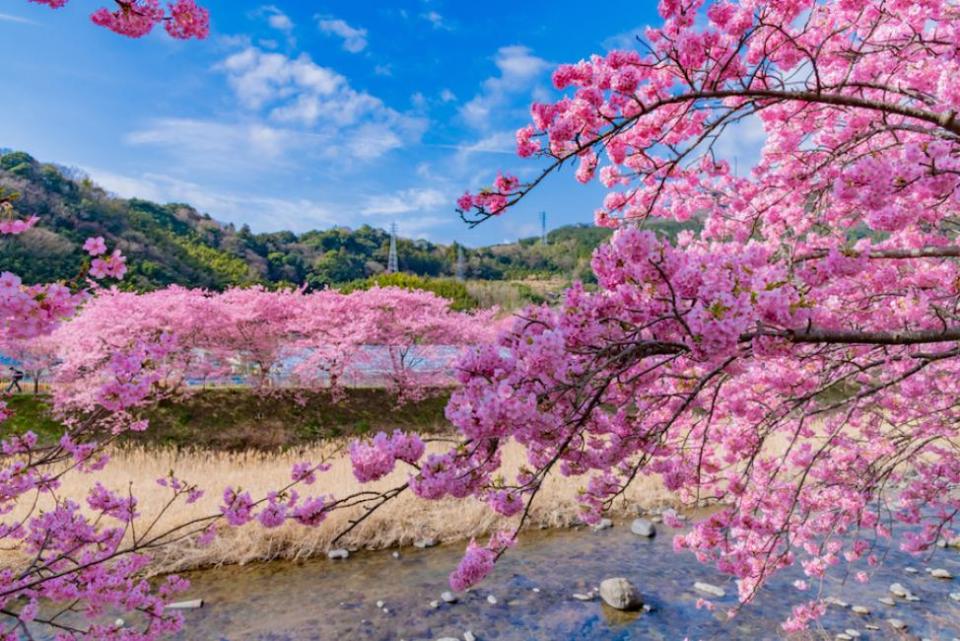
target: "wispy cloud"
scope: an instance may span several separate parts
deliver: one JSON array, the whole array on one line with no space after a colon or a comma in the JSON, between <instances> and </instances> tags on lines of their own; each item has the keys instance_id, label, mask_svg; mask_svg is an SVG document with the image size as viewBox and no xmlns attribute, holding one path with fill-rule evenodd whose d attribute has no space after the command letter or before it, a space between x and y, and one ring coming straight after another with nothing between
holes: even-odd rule
<instances>
[{"instance_id":1,"label":"wispy cloud","mask_svg":"<svg viewBox=\"0 0 960 641\"><path fill-rule=\"evenodd\" d=\"M11 22L23 24L37 25L41 23L39 23L29 19L14 15L4 13L0 13L0 21Z\"/></svg>"},{"instance_id":2,"label":"wispy cloud","mask_svg":"<svg viewBox=\"0 0 960 641\"><path fill-rule=\"evenodd\" d=\"M275 5L264 5L258 9L258 14L265 16L270 27L277 30L288 34L294 29L295 25L292 19L285 13Z\"/></svg>"},{"instance_id":3,"label":"wispy cloud","mask_svg":"<svg viewBox=\"0 0 960 641\"><path fill-rule=\"evenodd\" d=\"M365 205L361 210L361 214L375 216L394 215L435 210L442 207L452 208L452 199L439 190L429 187L412 188L399 191L392 194L376 195L368 198Z\"/></svg>"},{"instance_id":4,"label":"wispy cloud","mask_svg":"<svg viewBox=\"0 0 960 641\"><path fill-rule=\"evenodd\" d=\"M495 57L494 61L499 71L498 75L487 78L483 83L481 92L461 107L460 114L467 123L473 127L483 129L490 127L492 114L506 104L511 96L531 89L537 79L550 65L547 61L533 54L528 47L517 45L500 47Z\"/></svg>"},{"instance_id":5,"label":"wispy cloud","mask_svg":"<svg viewBox=\"0 0 960 641\"><path fill-rule=\"evenodd\" d=\"M453 27L441 14L434 10L432 10L420 14L420 18L430 23L434 29L452 31Z\"/></svg>"},{"instance_id":6,"label":"wispy cloud","mask_svg":"<svg viewBox=\"0 0 960 641\"><path fill-rule=\"evenodd\" d=\"M320 31L328 35L336 36L342 39L342 48L351 53L358 53L364 50L367 45L367 30L363 28L354 27L350 25L345 21L341 19L331 17L317 16L317 24Z\"/></svg>"},{"instance_id":7,"label":"wispy cloud","mask_svg":"<svg viewBox=\"0 0 960 641\"><path fill-rule=\"evenodd\" d=\"M336 223L336 215L342 208L304 198L289 199L264 196L254 193L228 193L214 190L196 183L179 179L162 174L152 173L130 176L90 167L84 168L94 181L116 195L127 198L137 197L162 202L180 202L187 203L219 220L251 225L255 229L263 231L285 229L303 231Z\"/></svg>"}]
</instances>

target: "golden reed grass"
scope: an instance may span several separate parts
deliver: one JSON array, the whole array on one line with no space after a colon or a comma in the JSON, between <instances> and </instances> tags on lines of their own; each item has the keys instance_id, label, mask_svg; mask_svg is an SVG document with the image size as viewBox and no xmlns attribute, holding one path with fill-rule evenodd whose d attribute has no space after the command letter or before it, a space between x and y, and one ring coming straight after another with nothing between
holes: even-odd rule
<instances>
[{"instance_id":1,"label":"golden reed grass","mask_svg":"<svg viewBox=\"0 0 960 641\"><path fill-rule=\"evenodd\" d=\"M178 451L171 449L126 449L114 452L107 468L96 475L69 473L59 494L84 505L84 496L96 481L113 490L126 493L128 486L138 501L140 531L158 514L169 499L170 491L157 485L156 480L174 471L177 477L202 487L206 494L194 504L177 503L159 519L157 530L173 527L216 512L225 486L241 487L257 499L289 482L292 464L302 460L317 461L327 455L332 468L319 476L314 486L304 486L300 494L345 496L362 489L387 489L403 483L410 468L400 469L382 481L361 486L353 476L348 457L333 444L291 453ZM291 522L271 530L254 523L238 528L223 527L214 543L201 548L186 540L154 552L156 573L276 559L299 559L326 553L333 540L360 511L336 511L319 527L309 528ZM445 542L475 538L516 522L500 517L476 499L425 501L406 491L382 507L337 543L337 547L378 549L399 545L408 545L421 538L434 537ZM575 522L577 513L576 494L586 479L570 479L555 475L547 480L530 513L529 527L562 527ZM654 478L637 479L616 507L618 511L631 513L636 507L651 508L673 504L671 494ZM516 470L526 461L520 446L510 446L504 454L504 470Z\"/></svg>"}]
</instances>

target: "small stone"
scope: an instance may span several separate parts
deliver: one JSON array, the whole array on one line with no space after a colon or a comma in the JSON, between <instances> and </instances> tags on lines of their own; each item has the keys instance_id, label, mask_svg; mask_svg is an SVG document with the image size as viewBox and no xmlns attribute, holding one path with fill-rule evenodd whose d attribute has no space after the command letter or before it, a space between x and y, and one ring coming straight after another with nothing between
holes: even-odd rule
<instances>
[{"instance_id":1,"label":"small stone","mask_svg":"<svg viewBox=\"0 0 960 641\"><path fill-rule=\"evenodd\" d=\"M853 641L852 637L844 633L837 633L835 636L836 641Z\"/></svg>"},{"instance_id":2,"label":"small stone","mask_svg":"<svg viewBox=\"0 0 960 641\"><path fill-rule=\"evenodd\" d=\"M612 520L606 518L602 518L597 524L593 526L594 531L600 531L612 528L613 524Z\"/></svg>"},{"instance_id":3,"label":"small stone","mask_svg":"<svg viewBox=\"0 0 960 641\"><path fill-rule=\"evenodd\" d=\"M906 601L911 602L917 602L921 601L920 597L917 596L912 594L908 594L906 598Z\"/></svg>"},{"instance_id":4,"label":"small stone","mask_svg":"<svg viewBox=\"0 0 960 641\"><path fill-rule=\"evenodd\" d=\"M636 518L631 524L630 528L633 533L639 536L646 537L654 537L656 533L655 525L649 520L644 518Z\"/></svg>"},{"instance_id":5,"label":"small stone","mask_svg":"<svg viewBox=\"0 0 960 641\"><path fill-rule=\"evenodd\" d=\"M384 607L383 609L382 607L382 612L385 614L390 614L390 612L389 608Z\"/></svg>"},{"instance_id":6,"label":"small stone","mask_svg":"<svg viewBox=\"0 0 960 641\"><path fill-rule=\"evenodd\" d=\"M532 592L536 593L540 593L541 589L537 587L533 587L535 588L532 588Z\"/></svg>"},{"instance_id":7,"label":"small stone","mask_svg":"<svg viewBox=\"0 0 960 641\"><path fill-rule=\"evenodd\" d=\"M865 624L864 628L870 631L878 631L882 628L879 626L872 624Z\"/></svg>"},{"instance_id":8,"label":"small stone","mask_svg":"<svg viewBox=\"0 0 960 641\"><path fill-rule=\"evenodd\" d=\"M650 517L650 521L655 524L659 524L663 522L663 518L658 515L654 515Z\"/></svg>"},{"instance_id":9,"label":"small stone","mask_svg":"<svg viewBox=\"0 0 960 641\"><path fill-rule=\"evenodd\" d=\"M381 600L379 600L376 602L376 606L379 610L380 609L384 608L385 604L385 602Z\"/></svg>"},{"instance_id":10,"label":"small stone","mask_svg":"<svg viewBox=\"0 0 960 641\"><path fill-rule=\"evenodd\" d=\"M414 542L414 547L420 549L424 549L433 547L438 544L437 539L428 537L429 538L420 539Z\"/></svg>"},{"instance_id":11,"label":"small stone","mask_svg":"<svg viewBox=\"0 0 960 641\"><path fill-rule=\"evenodd\" d=\"M957 602L960 602L960 592L949 593L950 600L951 599Z\"/></svg>"},{"instance_id":12,"label":"small stone","mask_svg":"<svg viewBox=\"0 0 960 641\"><path fill-rule=\"evenodd\" d=\"M913 567L905 567L903 572L910 574L918 574L919 572L920 571Z\"/></svg>"},{"instance_id":13,"label":"small stone","mask_svg":"<svg viewBox=\"0 0 960 641\"><path fill-rule=\"evenodd\" d=\"M391 556L395 559L399 559L400 558L400 554L398 551L394 551Z\"/></svg>"},{"instance_id":14,"label":"small stone","mask_svg":"<svg viewBox=\"0 0 960 641\"><path fill-rule=\"evenodd\" d=\"M845 608L850 607L848 603L838 598L830 596L826 599L827 603L841 608Z\"/></svg>"},{"instance_id":15,"label":"small stone","mask_svg":"<svg viewBox=\"0 0 960 641\"><path fill-rule=\"evenodd\" d=\"M718 586L704 582L697 581L693 586L695 590L705 593L718 598L722 598L725 597L725 590Z\"/></svg>"},{"instance_id":16,"label":"small stone","mask_svg":"<svg viewBox=\"0 0 960 641\"><path fill-rule=\"evenodd\" d=\"M949 579L953 579L953 575L947 570L942 568L937 568L930 571L930 576L933 578L951 580Z\"/></svg>"},{"instance_id":17,"label":"small stone","mask_svg":"<svg viewBox=\"0 0 960 641\"><path fill-rule=\"evenodd\" d=\"M436 640L438 641L460 641L458 638L454 637L441 637Z\"/></svg>"},{"instance_id":18,"label":"small stone","mask_svg":"<svg viewBox=\"0 0 960 641\"><path fill-rule=\"evenodd\" d=\"M910 593L902 584L898 583L894 583L890 585L889 590L892 594L899 597L904 598Z\"/></svg>"},{"instance_id":19,"label":"small stone","mask_svg":"<svg viewBox=\"0 0 960 641\"><path fill-rule=\"evenodd\" d=\"M469 630L464 633L463 637L464 641L477 641L477 640L476 636Z\"/></svg>"},{"instance_id":20,"label":"small stone","mask_svg":"<svg viewBox=\"0 0 960 641\"><path fill-rule=\"evenodd\" d=\"M895 601L889 597L881 597L877 600L883 604L891 607L896 605Z\"/></svg>"},{"instance_id":21,"label":"small stone","mask_svg":"<svg viewBox=\"0 0 960 641\"><path fill-rule=\"evenodd\" d=\"M595 598L593 593L573 593L572 596L575 600L582 601L591 601Z\"/></svg>"},{"instance_id":22,"label":"small stone","mask_svg":"<svg viewBox=\"0 0 960 641\"><path fill-rule=\"evenodd\" d=\"M345 549L336 549L328 551L327 555L329 559L334 560L341 560L349 558L349 551Z\"/></svg>"},{"instance_id":23,"label":"small stone","mask_svg":"<svg viewBox=\"0 0 960 641\"><path fill-rule=\"evenodd\" d=\"M869 615L871 611L867 607L859 605L854 605L851 609L852 612L859 615L865 615L863 616Z\"/></svg>"},{"instance_id":24,"label":"small stone","mask_svg":"<svg viewBox=\"0 0 960 641\"><path fill-rule=\"evenodd\" d=\"M621 577L604 579L600 584L599 591L601 599L609 606L619 610L634 610L639 609L642 605L642 599L634 586L628 579Z\"/></svg>"},{"instance_id":25,"label":"small stone","mask_svg":"<svg viewBox=\"0 0 960 641\"><path fill-rule=\"evenodd\" d=\"M458 597L453 593L449 591L444 591L440 596L442 601L446 603L451 604L458 602Z\"/></svg>"},{"instance_id":26,"label":"small stone","mask_svg":"<svg viewBox=\"0 0 960 641\"><path fill-rule=\"evenodd\" d=\"M898 619L892 618L887 620L888 624L895 630L903 630L907 627L906 623Z\"/></svg>"},{"instance_id":27,"label":"small stone","mask_svg":"<svg viewBox=\"0 0 960 641\"><path fill-rule=\"evenodd\" d=\"M429 605L432 609L436 609L439 608L439 601L435 600L431 600Z\"/></svg>"},{"instance_id":28,"label":"small stone","mask_svg":"<svg viewBox=\"0 0 960 641\"><path fill-rule=\"evenodd\" d=\"M946 548L948 544L946 540L942 539L939 539L936 545L940 548Z\"/></svg>"},{"instance_id":29,"label":"small stone","mask_svg":"<svg viewBox=\"0 0 960 641\"><path fill-rule=\"evenodd\" d=\"M121 628L125 626L125 621L121 618L117 618L114 622L114 627L117 628Z\"/></svg>"},{"instance_id":30,"label":"small stone","mask_svg":"<svg viewBox=\"0 0 960 641\"><path fill-rule=\"evenodd\" d=\"M488 603L492 605L496 605L498 602L495 596L493 595L488 595L486 599Z\"/></svg>"},{"instance_id":31,"label":"small stone","mask_svg":"<svg viewBox=\"0 0 960 641\"><path fill-rule=\"evenodd\" d=\"M643 612L648 613L652 612L653 609L651 605L644 603L641 609L642 609Z\"/></svg>"},{"instance_id":32,"label":"small stone","mask_svg":"<svg viewBox=\"0 0 960 641\"><path fill-rule=\"evenodd\" d=\"M847 629L843 632L852 638L858 638L862 635L861 634L858 630L854 629Z\"/></svg>"}]
</instances>

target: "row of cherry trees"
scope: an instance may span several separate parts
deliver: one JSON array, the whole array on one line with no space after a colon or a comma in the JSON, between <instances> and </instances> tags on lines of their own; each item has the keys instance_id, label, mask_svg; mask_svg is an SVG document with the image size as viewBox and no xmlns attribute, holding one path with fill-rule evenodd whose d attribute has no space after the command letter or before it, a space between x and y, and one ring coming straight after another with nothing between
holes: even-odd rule
<instances>
[{"instance_id":1,"label":"row of cherry trees","mask_svg":"<svg viewBox=\"0 0 960 641\"><path fill-rule=\"evenodd\" d=\"M56 405L61 409L91 411L101 406L114 411L128 404L128 395L141 396L142 390L129 390L125 381L117 380L110 359L134 345L163 343L166 356L152 366L158 375L156 392L171 394L210 384L243 384L263 392L279 387L325 390L339 398L347 385L381 386L390 390L401 404L454 384L453 367L466 347L492 342L497 332L494 309L473 314L450 311L450 302L429 292L387 287L343 294L332 289L313 293L245 288L216 293L174 287L142 295L107 289L86 303L81 312L44 339L13 343L12 355L22 354L31 370L47 369Z\"/></svg>"}]
</instances>

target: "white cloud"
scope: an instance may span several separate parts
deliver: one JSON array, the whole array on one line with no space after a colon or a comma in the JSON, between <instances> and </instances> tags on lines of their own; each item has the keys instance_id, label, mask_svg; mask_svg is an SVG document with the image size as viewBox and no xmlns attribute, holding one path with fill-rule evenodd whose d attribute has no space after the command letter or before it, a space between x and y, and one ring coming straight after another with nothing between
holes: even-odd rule
<instances>
[{"instance_id":1,"label":"white cloud","mask_svg":"<svg viewBox=\"0 0 960 641\"><path fill-rule=\"evenodd\" d=\"M713 151L718 160L727 160L731 168L740 176L748 175L752 167L760 161L762 148L767 138L762 122L758 116L750 115L727 127L720 135L713 146Z\"/></svg>"},{"instance_id":2,"label":"white cloud","mask_svg":"<svg viewBox=\"0 0 960 641\"><path fill-rule=\"evenodd\" d=\"M392 76L392 66L389 64L379 64L374 67L374 73L379 76L385 76L387 77Z\"/></svg>"},{"instance_id":3,"label":"white cloud","mask_svg":"<svg viewBox=\"0 0 960 641\"><path fill-rule=\"evenodd\" d=\"M182 180L161 174L147 173L137 176L127 176L93 168L84 168L94 181L109 191L125 198L139 198L162 202L185 202L218 220L250 225L255 229L266 231L284 229L303 231L336 223L335 215L343 210L331 205L302 198L288 199L245 193L224 193L193 182Z\"/></svg>"},{"instance_id":4,"label":"white cloud","mask_svg":"<svg viewBox=\"0 0 960 641\"><path fill-rule=\"evenodd\" d=\"M443 88L440 94L440 97L443 102L448 102L455 101L457 97L449 88Z\"/></svg>"},{"instance_id":5,"label":"white cloud","mask_svg":"<svg viewBox=\"0 0 960 641\"><path fill-rule=\"evenodd\" d=\"M317 16L317 23L320 30L327 35L334 35L340 37L343 41L342 48L351 53L358 53L364 50L367 45L367 30L363 28L352 27L342 19Z\"/></svg>"},{"instance_id":6,"label":"white cloud","mask_svg":"<svg viewBox=\"0 0 960 641\"><path fill-rule=\"evenodd\" d=\"M427 12L420 14L421 18L431 23L434 29L452 30L453 28L445 19L441 14L432 10Z\"/></svg>"},{"instance_id":7,"label":"white cloud","mask_svg":"<svg viewBox=\"0 0 960 641\"><path fill-rule=\"evenodd\" d=\"M293 30L295 25L290 17L274 5L265 5L259 8L258 13L266 16L269 27L288 34Z\"/></svg>"},{"instance_id":8,"label":"white cloud","mask_svg":"<svg viewBox=\"0 0 960 641\"><path fill-rule=\"evenodd\" d=\"M452 200L444 193L434 188L412 188L399 191L392 194L377 195L368 198L361 212L365 215L399 215L413 212L434 210L446 206L452 210Z\"/></svg>"},{"instance_id":9,"label":"white cloud","mask_svg":"<svg viewBox=\"0 0 960 641\"><path fill-rule=\"evenodd\" d=\"M292 147L302 143L300 134L295 131L275 128L256 121L243 123L227 123L216 121L176 118L151 120L146 127L126 135L126 142L135 145L149 145L165 147L184 157L193 166L206 163L212 169L220 168L227 169L242 163L249 158L253 163L278 160Z\"/></svg>"},{"instance_id":10,"label":"white cloud","mask_svg":"<svg viewBox=\"0 0 960 641\"><path fill-rule=\"evenodd\" d=\"M486 79L483 84L482 91L462 107L460 111L462 117L471 126L480 129L489 127L492 114L505 105L510 96L530 89L536 80L549 65L547 61L534 55L529 48L517 45L500 47L494 60L500 74Z\"/></svg>"}]
</instances>

